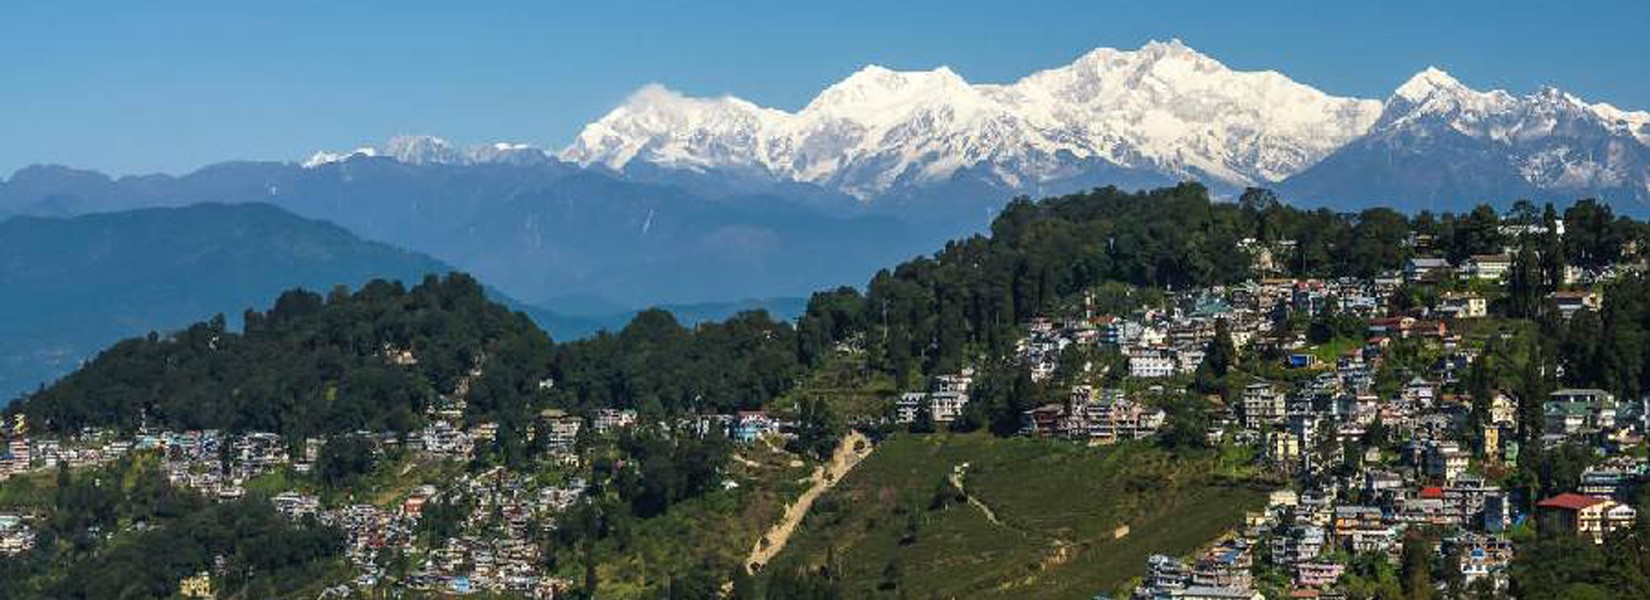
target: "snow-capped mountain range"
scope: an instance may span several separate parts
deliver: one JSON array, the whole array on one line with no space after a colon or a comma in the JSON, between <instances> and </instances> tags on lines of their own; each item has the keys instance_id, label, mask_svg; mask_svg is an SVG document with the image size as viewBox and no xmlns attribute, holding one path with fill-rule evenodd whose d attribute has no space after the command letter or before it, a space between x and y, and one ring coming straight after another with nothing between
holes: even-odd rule
<instances>
[{"instance_id":1,"label":"snow-capped mountain range","mask_svg":"<svg viewBox=\"0 0 1650 600\"><path fill-rule=\"evenodd\" d=\"M1551 87L1522 98L1503 91L1476 92L1435 67L1420 71L1385 100L1334 97L1274 71L1239 72L1176 41L1149 43L1137 50L1095 49L1066 66L1040 71L1009 84L974 84L945 66L927 71L895 71L873 64L830 86L795 113L761 106L736 97L689 97L657 84L643 87L610 112L588 125L554 159L624 172L646 169L812 184L869 201L966 177L1011 192L1051 193L1113 181L1170 181L1194 178L1226 192L1253 185L1277 187L1296 199L1343 205L1373 200L1414 207L1465 201L1508 202L1516 197L1568 200L1583 195L1650 203L1650 113L1587 102ZM462 150L441 138L410 136L349 153L318 153L304 164L317 166L359 155L382 155L413 164L459 164L550 159L547 152L525 145L497 144Z\"/></svg>"},{"instance_id":2,"label":"snow-capped mountain range","mask_svg":"<svg viewBox=\"0 0 1650 600\"><path fill-rule=\"evenodd\" d=\"M1590 103L1550 86L1522 98L1500 90L1481 92L1472 90L1445 72L1429 67L1399 87L1387 101L1381 117L1370 130L1315 165L1289 178L1282 187L1296 196L1330 198L1344 204L1381 202L1414 208L1457 208L1465 201L1505 202L1518 198L1565 200L1591 196L1637 204L1640 211L1650 199L1650 112L1625 111L1604 103Z\"/></svg>"},{"instance_id":3,"label":"snow-capped mountain range","mask_svg":"<svg viewBox=\"0 0 1650 600\"><path fill-rule=\"evenodd\" d=\"M368 157L385 156L407 164L419 165L440 164L477 164L494 163L527 164L542 162L553 159L548 152L528 144L509 142L500 142L461 149L446 139L427 135L402 135L389 138L382 147L365 146L346 152L318 151L302 163L305 168L312 168L343 161L356 157Z\"/></svg>"},{"instance_id":4,"label":"snow-capped mountain range","mask_svg":"<svg viewBox=\"0 0 1650 600\"><path fill-rule=\"evenodd\" d=\"M567 161L621 169L635 160L686 169L757 169L781 178L827 185L867 199L898 185L942 181L961 168L983 168L1011 189L1066 178L1095 163L1242 185L1276 181L1311 164L1369 128L1381 114L1380 102L1330 96L1273 72L1236 72L1178 42L1153 42L1136 51L1096 49L1067 66L1038 72L1009 85L971 84L948 68L904 73L870 65L827 89L796 113L760 107L737 98L691 99L658 86L644 88L615 110L585 128L561 155Z\"/></svg>"}]
</instances>

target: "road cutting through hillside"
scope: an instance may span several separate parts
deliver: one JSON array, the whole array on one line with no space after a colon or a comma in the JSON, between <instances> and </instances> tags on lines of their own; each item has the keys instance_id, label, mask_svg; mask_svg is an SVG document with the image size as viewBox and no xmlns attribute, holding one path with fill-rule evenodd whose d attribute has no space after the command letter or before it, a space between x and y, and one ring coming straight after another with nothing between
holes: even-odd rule
<instances>
[{"instance_id":1,"label":"road cutting through hillside","mask_svg":"<svg viewBox=\"0 0 1650 600\"><path fill-rule=\"evenodd\" d=\"M841 481L854 467L872 452L874 445L859 431L850 430L839 444L828 463L816 468L809 478L810 485L792 504L788 505L782 519L757 540L745 564L747 571L753 573L759 570L782 550L795 530L818 497Z\"/></svg>"}]
</instances>

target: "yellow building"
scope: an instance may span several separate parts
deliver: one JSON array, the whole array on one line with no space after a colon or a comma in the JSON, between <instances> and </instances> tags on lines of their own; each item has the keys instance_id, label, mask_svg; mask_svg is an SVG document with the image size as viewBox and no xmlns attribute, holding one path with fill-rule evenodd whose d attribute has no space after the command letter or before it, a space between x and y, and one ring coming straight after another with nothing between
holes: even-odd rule
<instances>
[{"instance_id":1,"label":"yellow building","mask_svg":"<svg viewBox=\"0 0 1650 600\"><path fill-rule=\"evenodd\" d=\"M183 579L180 583L180 594L186 598L210 599L215 597L212 587L212 581L208 572L203 571L193 576Z\"/></svg>"}]
</instances>

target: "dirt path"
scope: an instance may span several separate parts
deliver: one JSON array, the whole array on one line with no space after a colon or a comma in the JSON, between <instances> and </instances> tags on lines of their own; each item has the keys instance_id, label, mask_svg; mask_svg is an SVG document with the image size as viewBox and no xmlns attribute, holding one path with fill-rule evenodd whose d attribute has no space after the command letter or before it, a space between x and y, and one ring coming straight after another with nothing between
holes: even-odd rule
<instances>
[{"instance_id":1,"label":"dirt path","mask_svg":"<svg viewBox=\"0 0 1650 600\"><path fill-rule=\"evenodd\" d=\"M736 462L753 469L760 469L762 465L754 461L744 457L735 452L731 454L731 458Z\"/></svg>"},{"instance_id":2,"label":"dirt path","mask_svg":"<svg viewBox=\"0 0 1650 600\"><path fill-rule=\"evenodd\" d=\"M964 464L954 468L952 472L948 477L952 486L956 488L964 497L969 504L977 509L993 524L1006 529L1014 530L1002 522L990 507L973 495L968 493L964 484L967 464Z\"/></svg>"},{"instance_id":3,"label":"dirt path","mask_svg":"<svg viewBox=\"0 0 1650 600\"><path fill-rule=\"evenodd\" d=\"M768 530L755 544L745 563L747 571L753 573L766 564L782 550L817 498L832 487L844 477L861 461L871 453L873 446L865 436L857 431L850 430L841 441L828 464L817 467L809 478L810 485L795 502L787 506L782 519Z\"/></svg>"}]
</instances>

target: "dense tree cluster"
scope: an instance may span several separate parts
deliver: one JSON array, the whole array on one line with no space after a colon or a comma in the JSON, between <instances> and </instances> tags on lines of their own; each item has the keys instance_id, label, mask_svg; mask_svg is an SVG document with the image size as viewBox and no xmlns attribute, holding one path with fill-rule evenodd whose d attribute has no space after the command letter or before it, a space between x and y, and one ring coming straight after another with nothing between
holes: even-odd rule
<instances>
[{"instance_id":1,"label":"dense tree cluster","mask_svg":"<svg viewBox=\"0 0 1650 600\"><path fill-rule=\"evenodd\" d=\"M318 452L316 470L321 481L331 487L343 487L354 483L361 477L371 472L376 463L373 441L365 436L351 434L335 436L324 444Z\"/></svg>"},{"instance_id":2,"label":"dense tree cluster","mask_svg":"<svg viewBox=\"0 0 1650 600\"><path fill-rule=\"evenodd\" d=\"M13 406L40 427L69 432L87 426L110 426L132 431L145 421L155 426L271 431L300 436L360 430L406 430L418 424L424 409L442 395L451 395L462 385L469 386L470 413L481 416L525 408L524 397L547 372L550 341L524 316L487 301L481 286L467 275L453 274L441 280L433 276L409 290L396 283L373 281L352 294L340 287L325 297L298 289L283 294L269 312L246 312L244 333L231 332L222 315L165 337L156 334L117 343L79 371ZM404 350L412 360L397 362L395 355Z\"/></svg>"},{"instance_id":3,"label":"dense tree cluster","mask_svg":"<svg viewBox=\"0 0 1650 600\"><path fill-rule=\"evenodd\" d=\"M720 323L705 324L692 329L684 327L667 311L655 309L641 312L618 334L601 333L592 338L559 345L555 350L550 364L556 386L553 396L558 405L573 408L634 408L650 415L727 412L756 409L793 385L803 370L797 354L796 332L790 324L774 321L763 311L745 312Z\"/></svg>"},{"instance_id":4,"label":"dense tree cluster","mask_svg":"<svg viewBox=\"0 0 1650 600\"><path fill-rule=\"evenodd\" d=\"M595 466L595 473L636 518L647 518L662 514L673 504L702 494L721 484L720 472L728 460L731 445L723 435L715 434L702 437L665 435L649 429L622 432L617 443L625 459L621 461L599 460Z\"/></svg>"}]
</instances>

